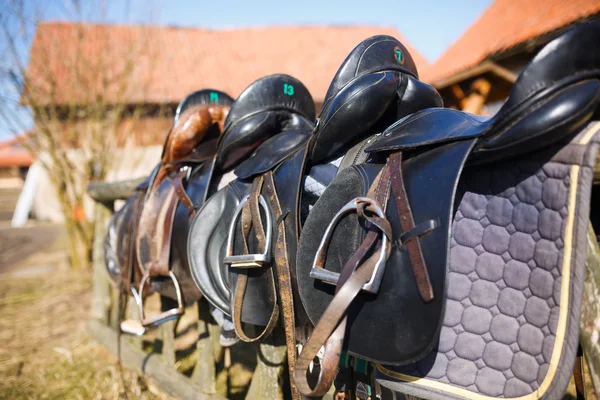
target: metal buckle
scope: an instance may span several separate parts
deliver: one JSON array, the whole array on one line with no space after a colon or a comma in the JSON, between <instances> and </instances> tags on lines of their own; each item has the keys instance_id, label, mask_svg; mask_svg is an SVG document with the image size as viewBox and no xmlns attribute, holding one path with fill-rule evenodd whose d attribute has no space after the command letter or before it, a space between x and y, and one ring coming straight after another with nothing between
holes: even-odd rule
<instances>
[{"instance_id":1,"label":"metal buckle","mask_svg":"<svg viewBox=\"0 0 600 400\"><path fill-rule=\"evenodd\" d=\"M145 286L149 281L150 276L148 272L145 273L140 283L139 293L138 296L134 296L139 308L141 323L143 327L153 326L157 326L163 323L179 317L184 313L184 309L181 291L179 283L176 277L172 271L169 271L169 277L172 281L175 287L178 305L177 307L163 312L157 315L146 318L144 311L144 306L141 298L141 294Z\"/></svg>"},{"instance_id":2,"label":"metal buckle","mask_svg":"<svg viewBox=\"0 0 600 400\"><path fill-rule=\"evenodd\" d=\"M236 227L244 205L249 199L250 195L246 195L239 204L229 229L226 253L224 259L224 263L236 268L257 268L261 267L265 264L270 263L271 259L270 255L272 236L272 224L271 215L268 209L267 203L262 195L259 195L259 203L265 212L266 220L266 242L264 250L262 254L257 253L251 254L234 255L234 242Z\"/></svg>"},{"instance_id":3,"label":"metal buckle","mask_svg":"<svg viewBox=\"0 0 600 400\"><path fill-rule=\"evenodd\" d=\"M341 209L337 213L327 228L316 253L310 275L311 278L318 279L327 284L336 285L340 275L339 273L327 270L324 267L328 248L334 229L341 218L350 212L357 210L359 203L369 203L379 218L385 218L385 214L383 210L375 200L365 197L357 197L349 202ZM369 281L363 285L362 290L374 294L378 292L384 272L389 253L390 246L388 244L389 239L382 231L382 237L381 250L372 275ZM323 266L317 266L319 260L321 260Z\"/></svg>"}]
</instances>

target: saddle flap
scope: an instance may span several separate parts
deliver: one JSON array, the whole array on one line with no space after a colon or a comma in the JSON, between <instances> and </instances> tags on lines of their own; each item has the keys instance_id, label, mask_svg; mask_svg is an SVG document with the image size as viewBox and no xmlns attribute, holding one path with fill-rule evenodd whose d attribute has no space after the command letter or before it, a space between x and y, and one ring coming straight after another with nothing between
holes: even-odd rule
<instances>
[{"instance_id":1,"label":"saddle flap","mask_svg":"<svg viewBox=\"0 0 600 400\"><path fill-rule=\"evenodd\" d=\"M258 174L264 173L273 168L292 154L305 145L311 134L311 130L290 130L281 133L268 139L257 148L253 155L244 161L235 168L235 175L241 179L246 179Z\"/></svg>"},{"instance_id":2,"label":"saddle flap","mask_svg":"<svg viewBox=\"0 0 600 400\"><path fill-rule=\"evenodd\" d=\"M569 86L559 91L550 97L541 99L528 108L531 112L525 113L507 127L496 131L493 127L486 135L474 153L474 159L483 162L489 162L526 153L549 146L571 136L587 123L598 108L600 101L600 80L587 80Z\"/></svg>"},{"instance_id":3,"label":"saddle flap","mask_svg":"<svg viewBox=\"0 0 600 400\"><path fill-rule=\"evenodd\" d=\"M419 111L405 118L390 126L373 144L366 148L365 152L377 152L402 151L424 146L471 138L479 136L489 128L489 118L444 108L432 108Z\"/></svg>"},{"instance_id":4,"label":"saddle flap","mask_svg":"<svg viewBox=\"0 0 600 400\"><path fill-rule=\"evenodd\" d=\"M312 129L315 116L315 108L313 100L307 88L298 80L288 75L277 74L265 77L258 80L248 87L233 104L225 122L224 131L219 140L218 147L217 166L223 170L227 170L249 155L264 141L274 135L286 130L297 129Z\"/></svg>"}]
</instances>

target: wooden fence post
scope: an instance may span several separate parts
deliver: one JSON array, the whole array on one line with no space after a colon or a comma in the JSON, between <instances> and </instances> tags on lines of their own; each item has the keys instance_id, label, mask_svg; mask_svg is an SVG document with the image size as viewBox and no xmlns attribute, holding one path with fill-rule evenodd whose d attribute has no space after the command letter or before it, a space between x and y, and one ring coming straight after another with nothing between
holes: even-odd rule
<instances>
[{"instance_id":1,"label":"wooden fence post","mask_svg":"<svg viewBox=\"0 0 600 400\"><path fill-rule=\"evenodd\" d=\"M597 398L600 398L600 251L594 231L590 223L588 230L588 252L586 266L586 271L582 304L582 313L580 337L580 343L585 357L588 364L590 373Z\"/></svg>"},{"instance_id":2,"label":"wooden fence post","mask_svg":"<svg viewBox=\"0 0 600 400\"><path fill-rule=\"evenodd\" d=\"M286 347L283 333L279 329L275 329L270 336L259 345L257 365L248 390L246 398L250 400L261 399L272 399L276 400L284 398L282 386L282 378L283 372L286 367Z\"/></svg>"},{"instance_id":3,"label":"wooden fence post","mask_svg":"<svg viewBox=\"0 0 600 400\"><path fill-rule=\"evenodd\" d=\"M95 227L93 249L93 278L91 317L108 324L110 323L110 311L112 290L105 267L103 242L108 224L113 211L113 202L109 202L103 203L97 202L94 209Z\"/></svg>"},{"instance_id":4,"label":"wooden fence post","mask_svg":"<svg viewBox=\"0 0 600 400\"><path fill-rule=\"evenodd\" d=\"M215 348L215 342L213 337L214 329L211 329L211 325L216 325L212 320L206 299L201 299L198 303L198 339L196 344L197 354L196 365L192 377L194 381L198 382L204 393L208 394L212 394L216 393L216 362L215 353L218 351Z\"/></svg>"}]
</instances>

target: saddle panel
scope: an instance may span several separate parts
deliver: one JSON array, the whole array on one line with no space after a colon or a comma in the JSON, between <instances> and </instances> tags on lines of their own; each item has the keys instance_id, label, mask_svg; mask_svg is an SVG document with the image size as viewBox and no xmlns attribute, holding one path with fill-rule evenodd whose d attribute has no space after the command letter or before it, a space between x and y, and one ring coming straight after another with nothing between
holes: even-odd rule
<instances>
[{"instance_id":1,"label":"saddle panel","mask_svg":"<svg viewBox=\"0 0 600 400\"><path fill-rule=\"evenodd\" d=\"M474 141L462 141L448 144L430 152L416 156L404 162L402 166L406 189L416 224L433 219L437 226L430 232L420 238L435 296L432 302L424 302L417 290L415 280L406 248L397 242L403 233L393 198L387 205L386 215L392 226L394 245L386 266L381 285L376 295L360 293L348 311L348 327L346 334L347 351L357 357L372 361L399 365L413 362L425 356L436 344L443 315L449 231L453 200L459 176ZM325 191L311 212L304 226L299 245L297 268L300 296L311 321L316 324L333 298L334 286L315 280L309 276L317 250L328 223L343 205L358 196L365 196L383 166L371 164L364 164L343 170ZM325 269L340 272L345 263L364 239L365 225L353 214L343 219L335 230L327 252ZM428 195L428 189L433 186L437 187L435 196Z\"/></svg>"},{"instance_id":2,"label":"saddle panel","mask_svg":"<svg viewBox=\"0 0 600 400\"><path fill-rule=\"evenodd\" d=\"M377 365L376 376L377 381L388 390L428 399L481 399L504 398L559 399L563 397L572 374L579 338L582 290L584 284L591 189L600 133L600 123L593 122L578 132L568 143L560 143L526 157L514 158L466 168L460 180L454 214L452 218L445 314L438 344L434 350L419 362L405 366Z\"/></svg>"},{"instance_id":3,"label":"saddle panel","mask_svg":"<svg viewBox=\"0 0 600 400\"><path fill-rule=\"evenodd\" d=\"M239 180L231 183L210 197L204 205L198 212L191 224L187 247L191 273L194 281L206 299L213 305L231 317L231 284L227 267L222 261L225 255L229 225L238 206L245 193L249 190L250 185Z\"/></svg>"}]
</instances>

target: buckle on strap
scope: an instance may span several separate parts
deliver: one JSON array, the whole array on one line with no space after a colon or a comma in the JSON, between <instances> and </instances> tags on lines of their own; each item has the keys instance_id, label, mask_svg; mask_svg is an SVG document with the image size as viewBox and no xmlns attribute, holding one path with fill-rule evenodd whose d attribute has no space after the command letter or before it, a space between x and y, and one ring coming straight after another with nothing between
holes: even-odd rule
<instances>
[{"instance_id":1,"label":"buckle on strap","mask_svg":"<svg viewBox=\"0 0 600 400\"><path fill-rule=\"evenodd\" d=\"M237 268L257 268L261 267L265 264L270 263L271 259L270 255L272 238L272 219L265 199L261 194L259 197L259 203L265 213L266 221L265 247L262 253L234 255L234 241L237 224L244 206L249 199L250 195L247 195L243 198L235 212L233 219L229 228L228 238L225 256L223 262Z\"/></svg>"},{"instance_id":2,"label":"buckle on strap","mask_svg":"<svg viewBox=\"0 0 600 400\"><path fill-rule=\"evenodd\" d=\"M330 271L324 268L328 247L334 230L340 219L347 214L351 212L356 212L360 203L368 203L379 218L385 218L385 214L382 208L375 200L365 197L357 197L349 202L338 211L327 228L315 255L312 268L310 274L311 278L318 279L327 284L336 285L339 279L340 274L336 272ZM376 263L373 273L369 281L363 285L362 290L371 293L376 294L379 289L389 254L388 238L382 231L382 242L379 256ZM319 260L321 265L319 267Z\"/></svg>"},{"instance_id":3,"label":"buckle on strap","mask_svg":"<svg viewBox=\"0 0 600 400\"><path fill-rule=\"evenodd\" d=\"M138 296L133 295L138 305L140 314L141 323L143 327L153 326L157 326L163 323L179 317L184 313L184 309L180 285L176 277L172 271L169 271L168 277L171 279L174 285L176 293L178 306L169 310L163 312L159 314L145 318L144 307L141 297L141 295L146 284L149 284L149 280L150 276L148 272L145 273L140 283L139 294Z\"/></svg>"}]
</instances>

